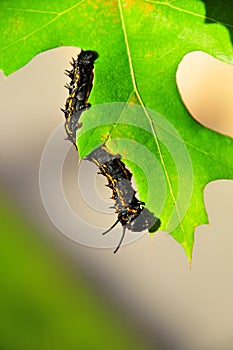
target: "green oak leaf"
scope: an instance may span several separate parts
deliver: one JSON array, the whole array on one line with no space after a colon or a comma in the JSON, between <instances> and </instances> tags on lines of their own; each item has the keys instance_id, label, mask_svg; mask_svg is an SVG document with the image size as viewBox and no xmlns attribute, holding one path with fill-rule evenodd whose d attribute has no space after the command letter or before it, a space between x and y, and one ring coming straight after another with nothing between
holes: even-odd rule
<instances>
[{"instance_id":1,"label":"green oak leaf","mask_svg":"<svg viewBox=\"0 0 233 350\"><path fill-rule=\"evenodd\" d=\"M62 45L71 45L95 50L100 54L95 66L95 84L90 100L93 107L82 115L83 124L77 142L82 157L99 144L105 142L110 151L121 153L134 175L141 200L146 200L148 208L161 218L162 229L168 231L183 247L190 261L191 260L195 227L208 222L203 199L203 189L208 182L218 179L233 179L232 139L205 128L193 120L182 103L176 84L176 74L177 68L185 54L194 51L204 51L219 59L229 63L233 63L233 50L231 41L233 25L231 17L232 2L227 0L220 3L216 1L182 0L173 1L163 0L159 1L125 0L68 1L52 2L11 0L1 2L1 49L0 66L7 75L21 67L39 52ZM112 111L112 103L115 103L112 118L108 111ZM149 162L147 156L154 155ZM100 115L94 112L102 111Z\"/></svg>"}]
</instances>

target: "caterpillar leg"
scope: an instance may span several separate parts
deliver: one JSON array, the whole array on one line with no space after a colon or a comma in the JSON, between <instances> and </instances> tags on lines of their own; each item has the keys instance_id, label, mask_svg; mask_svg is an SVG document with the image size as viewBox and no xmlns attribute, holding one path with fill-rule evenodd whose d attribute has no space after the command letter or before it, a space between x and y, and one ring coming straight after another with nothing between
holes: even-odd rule
<instances>
[{"instance_id":1,"label":"caterpillar leg","mask_svg":"<svg viewBox=\"0 0 233 350\"><path fill-rule=\"evenodd\" d=\"M102 233L102 235L104 235L111 231L118 223L120 221L118 218L117 220L109 229Z\"/></svg>"},{"instance_id":2,"label":"caterpillar leg","mask_svg":"<svg viewBox=\"0 0 233 350\"><path fill-rule=\"evenodd\" d=\"M113 253L115 254L115 252L116 254L119 249L123 241L125 234L126 230L126 226L123 226L123 231L122 236L119 242L117 247L116 248Z\"/></svg>"}]
</instances>

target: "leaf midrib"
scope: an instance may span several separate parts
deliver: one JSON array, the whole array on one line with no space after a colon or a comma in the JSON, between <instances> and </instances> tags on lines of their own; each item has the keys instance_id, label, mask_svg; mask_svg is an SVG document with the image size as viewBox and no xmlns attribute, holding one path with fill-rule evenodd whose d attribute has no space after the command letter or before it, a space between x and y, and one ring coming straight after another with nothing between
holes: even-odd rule
<instances>
[{"instance_id":1,"label":"leaf midrib","mask_svg":"<svg viewBox=\"0 0 233 350\"><path fill-rule=\"evenodd\" d=\"M120 15L122 27L123 32L125 41L129 63L130 68L130 72L134 89L134 91L149 123L151 128L152 132L158 151L161 162L165 175L168 185L173 203L179 219L180 225L181 230L183 234L184 240L187 244L187 239L184 228L182 222L180 213L177 204L175 197L170 179L161 150L152 119L149 114L138 90L135 76L132 61L129 45L126 27L123 12L121 0L118 0L118 4Z\"/></svg>"}]
</instances>

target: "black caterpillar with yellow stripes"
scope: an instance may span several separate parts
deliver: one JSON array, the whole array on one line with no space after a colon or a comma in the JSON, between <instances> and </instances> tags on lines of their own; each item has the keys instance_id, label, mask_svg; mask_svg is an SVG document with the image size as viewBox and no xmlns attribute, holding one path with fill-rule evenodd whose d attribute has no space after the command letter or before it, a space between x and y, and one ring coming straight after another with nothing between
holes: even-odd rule
<instances>
[{"instance_id":1,"label":"black caterpillar with yellow stripes","mask_svg":"<svg viewBox=\"0 0 233 350\"><path fill-rule=\"evenodd\" d=\"M132 175L121 160L121 156L112 154L103 145L95 150L85 158L97 165L101 174L107 178L108 182L108 186L112 191L112 198L115 202L114 207L117 214L117 220L103 235L110 231L120 222L123 227L123 233L118 245L114 251L115 254L120 247L125 235L126 228L134 232L140 232L147 229L151 232L155 232L160 226L160 220L151 213L148 209L144 207L145 203L139 200L135 197L136 192L133 188L131 183ZM94 73L94 62L99 55L94 51L86 51L82 50L78 57L71 63L73 67L71 71L66 71L66 74L71 78L71 82L67 87L69 91L69 96L66 102L64 111L66 120L65 127L69 140L76 146L76 130L81 127L79 120L82 112L91 107L88 103L88 98L92 89Z\"/></svg>"},{"instance_id":2,"label":"black caterpillar with yellow stripes","mask_svg":"<svg viewBox=\"0 0 233 350\"><path fill-rule=\"evenodd\" d=\"M140 232L147 229L152 232L154 232L160 227L160 220L153 215L148 209L144 207L145 203L139 200L135 197L136 192L133 188L131 183L132 175L130 171L126 168L124 163L121 160L121 156L112 154L103 146L89 154L86 158L97 165L101 174L107 178L108 182L108 186L112 191L112 198L115 202L114 207L118 216L116 222L106 231L102 234L105 234L112 230L117 224L119 222L122 224L123 228L122 236L118 245L114 252L116 253L124 239L126 228L134 232Z\"/></svg>"},{"instance_id":3,"label":"black caterpillar with yellow stripes","mask_svg":"<svg viewBox=\"0 0 233 350\"><path fill-rule=\"evenodd\" d=\"M94 66L94 61L97 59L98 55L95 51L88 50L86 51L82 50L80 54L78 55L76 60L73 59L71 63L72 67L71 71L66 70L65 74L69 76L71 80L70 84L64 86L69 90L69 95L66 101L65 105L65 109L62 109L65 115L66 120L65 123L65 129L69 140L76 146L76 133L77 129L81 127L81 123L78 123L82 112L87 109L91 106L88 102L88 98L90 94L93 84L94 72L93 74Z\"/></svg>"}]
</instances>

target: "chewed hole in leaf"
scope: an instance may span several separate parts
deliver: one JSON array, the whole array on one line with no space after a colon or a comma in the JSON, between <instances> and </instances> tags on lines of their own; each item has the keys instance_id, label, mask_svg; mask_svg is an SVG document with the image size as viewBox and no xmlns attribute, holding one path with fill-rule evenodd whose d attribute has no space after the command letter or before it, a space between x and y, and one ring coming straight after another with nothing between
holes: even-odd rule
<instances>
[{"instance_id":1,"label":"chewed hole in leaf","mask_svg":"<svg viewBox=\"0 0 233 350\"><path fill-rule=\"evenodd\" d=\"M180 64L177 73L177 84L182 100L191 114L198 122L207 127L219 132L233 137L233 91L232 87L233 81L233 65L222 62L203 52L193 52L186 55Z\"/></svg>"}]
</instances>

